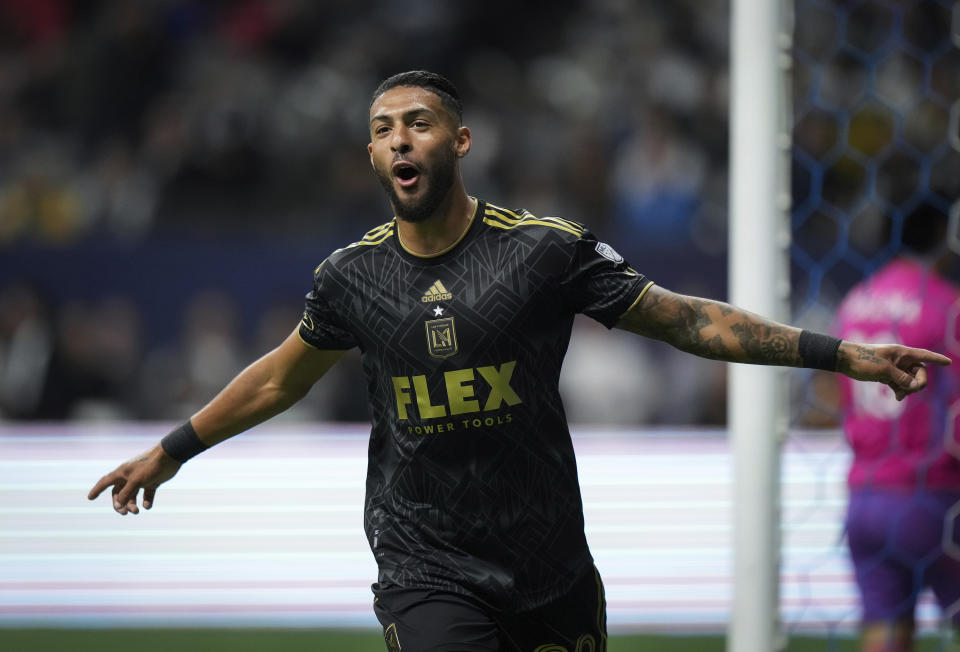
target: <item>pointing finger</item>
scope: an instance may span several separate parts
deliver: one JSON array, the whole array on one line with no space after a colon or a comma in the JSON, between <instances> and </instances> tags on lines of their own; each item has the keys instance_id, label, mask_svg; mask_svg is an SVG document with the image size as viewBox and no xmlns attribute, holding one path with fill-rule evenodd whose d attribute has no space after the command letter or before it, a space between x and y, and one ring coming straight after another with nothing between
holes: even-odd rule
<instances>
[{"instance_id":1,"label":"pointing finger","mask_svg":"<svg viewBox=\"0 0 960 652\"><path fill-rule=\"evenodd\" d=\"M952 361L949 357L935 352L923 349L913 349L904 357L912 363L930 363L942 366L950 365Z\"/></svg>"},{"instance_id":2,"label":"pointing finger","mask_svg":"<svg viewBox=\"0 0 960 652\"><path fill-rule=\"evenodd\" d=\"M113 484L114 484L114 473L110 473L102 477L93 487L88 494L88 500L95 500L105 488Z\"/></svg>"}]
</instances>

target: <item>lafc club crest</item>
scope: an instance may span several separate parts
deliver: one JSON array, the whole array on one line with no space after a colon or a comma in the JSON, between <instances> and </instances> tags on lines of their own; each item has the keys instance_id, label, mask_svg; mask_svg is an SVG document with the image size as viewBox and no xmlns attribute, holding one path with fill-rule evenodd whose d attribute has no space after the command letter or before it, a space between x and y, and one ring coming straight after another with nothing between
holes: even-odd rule
<instances>
[{"instance_id":1,"label":"lafc club crest","mask_svg":"<svg viewBox=\"0 0 960 652\"><path fill-rule=\"evenodd\" d=\"M428 344L428 352L432 357L443 358L449 357L457 353L458 347L453 316L447 318L429 320L425 322L427 340Z\"/></svg>"}]
</instances>

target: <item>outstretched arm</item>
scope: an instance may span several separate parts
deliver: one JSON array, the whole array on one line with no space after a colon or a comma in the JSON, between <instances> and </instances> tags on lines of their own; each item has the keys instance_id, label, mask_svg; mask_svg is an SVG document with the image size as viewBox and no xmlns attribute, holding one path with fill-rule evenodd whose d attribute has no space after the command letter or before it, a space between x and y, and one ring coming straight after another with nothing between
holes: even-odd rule
<instances>
[{"instance_id":1,"label":"outstretched arm","mask_svg":"<svg viewBox=\"0 0 960 652\"><path fill-rule=\"evenodd\" d=\"M242 371L209 403L189 420L201 446L209 447L252 427L287 409L304 396L318 379L343 355L344 351L319 351L306 345L295 330L280 346L265 355ZM174 476L182 463L165 452L159 443L151 449L121 465L100 479L87 495L90 500L96 499L105 488L112 487L113 507L119 514L138 513L137 494L143 488L143 508L152 508L157 487Z\"/></svg>"},{"instance_id":2,"label":"outstretched arm","mask_svg":"<svg viewBox=\"0 0 960 652\"><path fill-rule=\"evenodd\" d=\"M811 366L809 360L804 360L799 348L801 329L775 322L722 302L678 294L654 285L635 306L621 317L616 327L666 342L679 349L702 357L733 362L800 367ZM837 349L834 370L855 379L882 382L893 388L898 399L923 388L927 381L925 363L948 365L951 359L933 352L894 344L876 345L842 341Z\"/></svg>"}]
</instances>

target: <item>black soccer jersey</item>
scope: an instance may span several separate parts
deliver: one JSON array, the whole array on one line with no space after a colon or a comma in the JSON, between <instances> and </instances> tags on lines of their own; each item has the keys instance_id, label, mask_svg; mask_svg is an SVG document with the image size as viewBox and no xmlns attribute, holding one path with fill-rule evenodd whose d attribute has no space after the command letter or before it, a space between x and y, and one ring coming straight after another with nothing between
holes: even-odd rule
<instances>
[{"instance_id":1,"label":"black soccer jersey","mask_svg":"<svg viewBox=\"0 0 960 652\"><path fill-rule=\"evenodd\" d=\"M575 313L583 312L609 327L640 298L650 283L613 250L577 223L555 217L539 218L525 211L510 211L479 201L471 224L460 240L436 257L421 257L404 250L393 221L369 231L362 240L334 252L317 269L299 332L304 342L319 349L361 348L372 417L365 505L365 532L379 567L379 585L442 589L470 594L506 609L525 610L559 597L593 563L585 540L582 506L573 449L558 389L558 380Z\"/></svg>"}]
</instances>

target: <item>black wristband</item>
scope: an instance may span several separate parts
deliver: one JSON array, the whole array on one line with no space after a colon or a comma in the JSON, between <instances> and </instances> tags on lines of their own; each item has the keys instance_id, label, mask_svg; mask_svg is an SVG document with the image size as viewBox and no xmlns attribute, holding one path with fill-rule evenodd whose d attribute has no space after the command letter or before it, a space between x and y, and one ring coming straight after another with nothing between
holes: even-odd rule
<instances>
[{"instance_id":1,"label":"black wristband","mask_svg":"<svg viewBox=\"0 0 960 652\"><path fill-rule=\"evenodd\" d=\"M835 371L837 367L837 353L841 340L831 336L802 330L798 341L798 353L803 367Z\"/></svg>"},{"instance_id":2,"label":"black wristband","mask_svg":"<svg viewBox=\"0 0 960 652\"><path fill-rule=\"evenodd\" d=\"M161 445L166 454L172 458L182 463L210 448L200 440L190 421L186 422L162 438Z\"/></svg>"}]
</instances>

